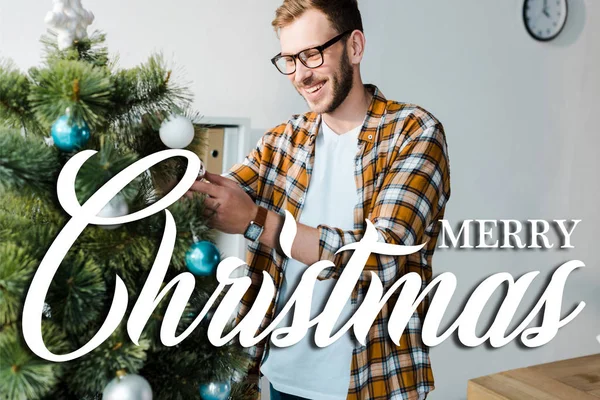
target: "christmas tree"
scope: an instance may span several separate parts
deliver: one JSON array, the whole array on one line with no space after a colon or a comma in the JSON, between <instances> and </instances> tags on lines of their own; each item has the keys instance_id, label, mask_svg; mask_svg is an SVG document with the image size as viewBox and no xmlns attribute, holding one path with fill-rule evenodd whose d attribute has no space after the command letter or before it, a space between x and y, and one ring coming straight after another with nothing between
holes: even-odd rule
<instances>
[{"instance_id":1,"label":"christmas tree","mask_svg":"<svg viewBox=\"0 0 600 400\"><path fill-rule=\"evenodd\" d=\"M21 314L31 280L49 247L70 218L58 201L56 181L64 165L81 150L98 151L83 166L76 177L75 191L81 205L119 172L144 157L169 148L184 148L200 154L206 141L199 115L191 110L192 97L185 86L177 83L161 54L152 55L143 65L130 69L120 69L105 47L103 33L96 31L88 36L87 29L94 16L76 0L54 1L54 8L46 18L53 29L41 39L45 49L43 62L25 73L5 59L0 63L0 396L7 399L149 399L203 399L248 398L253 396L253 386L240 381L248 366L247 352L234 342L217 348L208 341L206 333L209 321L204 321L180 344L168 348L160 342L161 321L173 290L160 303L145 326L138 344L133 344L127 333L125 317L109 339L85 356L62 363L45 360L32 352L23 339ZM66 354L81 348L99 330L111 305L117 276L126 284L130 312L151 268L165 228L165 212L122 225L89 225L78 238L59 267L46 296L42 330L45 346L55 354ZM184 331L196 317L218 284L213 273L220 256L203 215L203 196L196 195L191 198L183 197L168 208L176 223L177 237L165 283L184 271L193 272L196 279L195 289L178 327L178 332ZM111 217L126 215L146 208L166 194L171 183L180 180L187 163L180 156L156 165L130 183L102 209L98 216Z\"/></svg>"}]
</instances>

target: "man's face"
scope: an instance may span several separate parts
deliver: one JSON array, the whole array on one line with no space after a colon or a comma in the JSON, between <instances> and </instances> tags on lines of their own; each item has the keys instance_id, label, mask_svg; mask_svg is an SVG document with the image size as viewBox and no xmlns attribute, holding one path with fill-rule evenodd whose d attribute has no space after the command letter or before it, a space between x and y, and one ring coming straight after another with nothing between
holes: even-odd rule
<instances>
[{"instance_id":1,"label":"man's face","mask_svg":"<svg viewBox=\"0 0 600 400\"><path fill-rule=\"evenodd\" d=\"M314 69L308 68L296 59L296 72L288 76L298 92L306 101L311 110L317 113L331 113L341 105L348 95L352 87L353 80L353 67L348 57L345 44L347 37L345 36L338 42L323 51L324 64ZM305 49L322 45L339 34L332 28L325 14L316 10L308 10L302 16L280 30L281 54L295 54Z\"/></svg>"}]
</instances>

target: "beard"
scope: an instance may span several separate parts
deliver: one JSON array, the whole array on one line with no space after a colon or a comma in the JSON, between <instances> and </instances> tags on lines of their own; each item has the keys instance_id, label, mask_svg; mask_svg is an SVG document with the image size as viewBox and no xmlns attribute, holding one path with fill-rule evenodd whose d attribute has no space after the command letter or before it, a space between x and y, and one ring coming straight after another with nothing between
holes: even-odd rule
<instances>
[{"instance_id":1,"label":"beard","mask_svg":"<svg viewBox=\"0 0 600 400\"><path fill-rule=\"evenodd\" d=\"M339 66L336 72L330 80L332 87L332 98L328 104L324 104L320 107L322 110L313 109L314 112L323 113L331 113L337 109L345 100L353 87L353 68L346 51L346 47L344 46L343 56L341 58ZM304 83L304 86L310 86L315 81L319 81L320 79L314 77L309 81ZM300 95L304 98L299 88L297 86L296 89ZM310 104L305 98L305 100L310 108Z\"/></svg>"}]
</instances>

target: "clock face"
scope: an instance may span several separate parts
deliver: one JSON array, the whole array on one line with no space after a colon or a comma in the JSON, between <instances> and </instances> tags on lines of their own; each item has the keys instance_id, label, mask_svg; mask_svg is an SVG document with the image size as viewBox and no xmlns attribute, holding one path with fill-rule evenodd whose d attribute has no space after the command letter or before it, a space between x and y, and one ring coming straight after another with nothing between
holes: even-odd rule
<instances>
[{"instance_id":1,"label":"clock face","mask_svg":"<svg viewBox=\"0 0 600 400\"><path fill-rule=\"evenodd\" d=\"M527 30L531 36L540 41L548 41L555 38L562 30L566 22L568 10L567 4L567 0L524 0L523 13L524 22Z\"/></svg>"}]
</instances>

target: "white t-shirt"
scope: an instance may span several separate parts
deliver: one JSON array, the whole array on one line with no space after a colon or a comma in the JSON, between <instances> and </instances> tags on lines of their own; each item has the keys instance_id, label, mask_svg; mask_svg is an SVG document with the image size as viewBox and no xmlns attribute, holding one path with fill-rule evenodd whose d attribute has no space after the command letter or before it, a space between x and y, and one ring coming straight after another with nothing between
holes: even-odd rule
<instances>
[{"instance_id":1,"label":"white t-shirt","mask_svg":"<svg viewBox=\"0 0 600 400\"><path fill-rule=\"evenodd\" d=\"M349 331L337 341L327 347L319 348L314 344L314 325L301 341L292 346L280 348L269 342L269 352L261 367L261 371L278 391L310 399L337 400L346 399L349 384L352 355L354 344ZM358 137L361 126L341 135L336 134L322 121L320 130L316 139L313 169L301 214L298 222L316 228L320 223L346 230L354 229L354 209L359 200L354 175L355 157L358 151ZM277 312L281 310L295 289L308 265L289 259L285 268L283 281L280 290ZM328 279L315 282L311 310L311 319L317 316L322 310L338 279ZM337 332L349 319L352 313L352 308L349 299L332 332ZM291 326L293 308L278 326L283 327Z\"/></svg>"}]
</instances>

